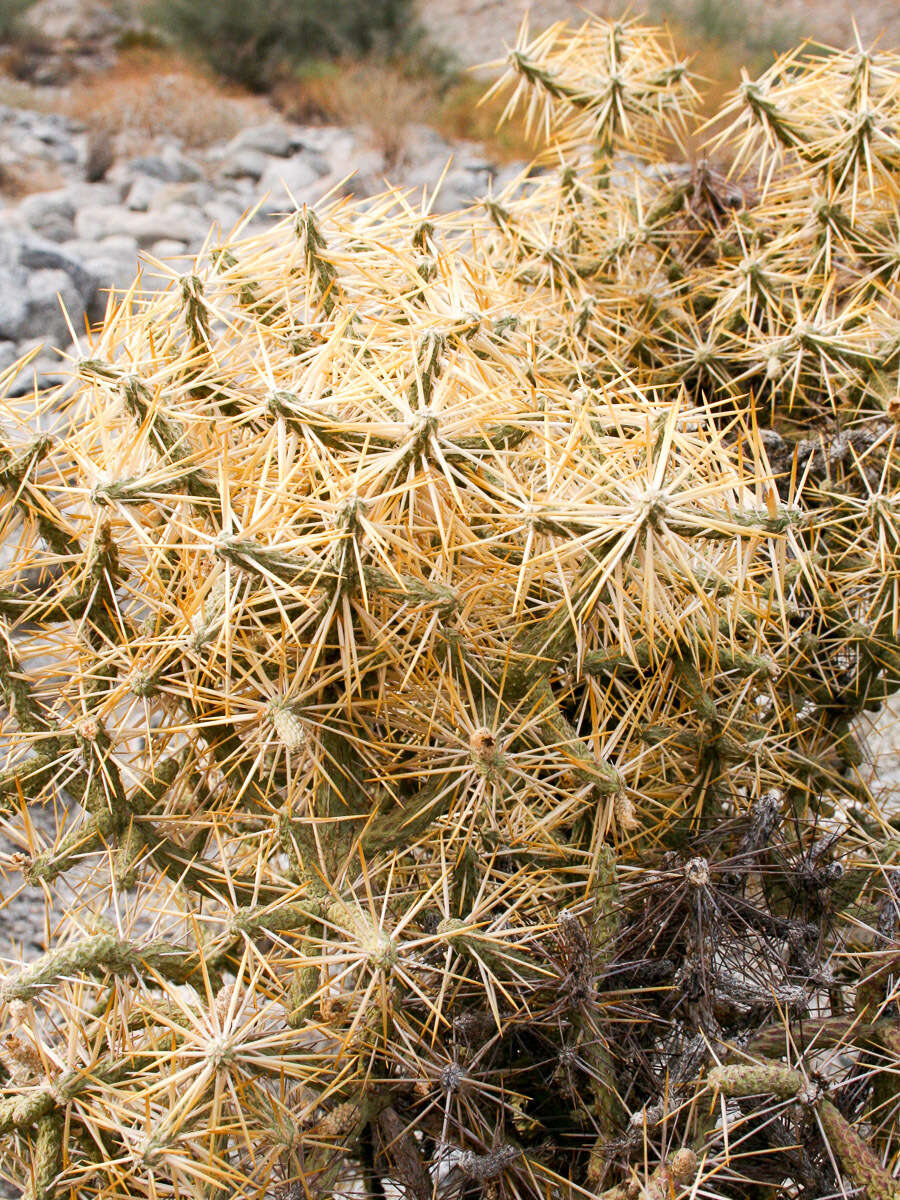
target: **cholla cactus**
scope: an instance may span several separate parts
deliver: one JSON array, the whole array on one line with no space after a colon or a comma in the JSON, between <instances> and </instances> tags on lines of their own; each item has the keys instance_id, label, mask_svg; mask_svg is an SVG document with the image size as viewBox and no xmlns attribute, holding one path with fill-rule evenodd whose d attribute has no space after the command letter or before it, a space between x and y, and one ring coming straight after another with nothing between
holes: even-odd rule
<instances>
[{"instance_id":1,"label":"cholla cactus","mask_svg":"<svg viewBox=\"0 0 900 1200\"><path fill-rule=\"evenodd\" d=\"M896 1016L897 842L860 778L853 718L898 687L897 222L890 131L900 99L899 64L883 53L785 59L739 95L728 137L736 173L666 168L661 158L691 122L695 91L662 37L633 25L589 24L519 44L500 83L550 139L543 173L485 201L482 212L437 220L398 195L292 213L265 234L215 247L158 299L128 295L82 348L74 392L4 405L4 527L18 549L1 589L5 831L20 847L4 864L15 887L42 889L55 919L45 956L10 964L0 989L5 1034L0 1125L4 1171L36 1198L406 1195L609 1196L840 1194L840 1172L871 1198L889 1195L897 1153ZM756 1118L751 1091L792 1106L817 1068L816 1124ZM763 1061L751 1078L730 1062L737 1038ZM738 1160L730 1132L736 1114L756 1125ZM705 1074L713 1063L723 1106L711 1105ZM61 429L39 433L61 406Z\"/></svg>"}]
</instances>

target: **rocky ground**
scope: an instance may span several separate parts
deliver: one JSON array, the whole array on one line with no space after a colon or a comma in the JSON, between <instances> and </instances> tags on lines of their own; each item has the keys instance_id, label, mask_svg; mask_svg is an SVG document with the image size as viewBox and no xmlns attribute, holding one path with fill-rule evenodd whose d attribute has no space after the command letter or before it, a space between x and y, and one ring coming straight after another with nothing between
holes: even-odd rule
<instances>
[{"instance_id":1,"label":"rocky ground","mask_svg":"<svg viewBox=\"0 0 900 1200\"><path fill-rule=\"evenodd\" d=\"M68 347L72 340L69 325L78 330L102 312L109 290L127 288L140 269L143 289L165 286L167 278L157 261L186 265L214 229L213 239L225 236L253 209L248 233L297 204L315 201L330 192L366 196L383 189L387 180L431 195L450 161L433 206L438 212L463 207L522 168L520 163L497 168L474 143L451 144L426 126L411 126L403 160L389 171L383 155L371 145L363 129L290 125L275 119L244 129L229 141L190 151L171 137L148 144L143 153L114 160L101 181L90 182L88 134L84 128L61 116L0 106L0 167L39 163L66 181L62 187L35 193L0 209L0 372L38 345L47 345L13 383L13 395L56 379L61 360L48 347Z\"/></svg>"}]
</instances>

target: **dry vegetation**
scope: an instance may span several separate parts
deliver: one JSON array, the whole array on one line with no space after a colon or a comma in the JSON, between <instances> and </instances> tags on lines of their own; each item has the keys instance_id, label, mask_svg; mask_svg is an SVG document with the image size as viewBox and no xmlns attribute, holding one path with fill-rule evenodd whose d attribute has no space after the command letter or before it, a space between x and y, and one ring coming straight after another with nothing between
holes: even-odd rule
<instances>
[{"instance_id":1,"label":"dry vegetation","mask_svg":"<svg viewBox=\"0 0 900 1200\"><path fill-rule=\"evenodd\" d=\"M371 61L323 64L277 86L272 99L287 118L303 122L320 122L365 127L392 167L401 162L410 125L426 123L449 139L469 139L483 144L487 153L497 162L530 157L534 147L519 130L500 123L501 105L484 102L484 84L466 76L445 78L399 64Z\"/></svg>"},{"instance_id":2,"label":"dry vegetation","mask_svg":"<svg viewBox=\"0 0 900 1200\"><path fill-rule=\"evenodd\" d=\"M276 91L275 102L286 117L295 121L364 127L373 145L384 154L387 167L392 170L401 163L410 125L416 123L433 123L437 110L437 89L435 81L427 77L413 75L387 63L370 61L352 62L327 64L294 80L282 84Z\"/></svg>"},{"instance_id":3,"label":"dry vegetation","mask_svg":"<svg viewBox=\"0 0 900 1200\"><path fill-rule=\"evenodd\" d=\"M64 179L58 170L43 162L37 161L27 161L23 163L0 164L0 194L13 202L32 194L53 190L63 185Z\"/></svg>"},{"instance_id":4,"label":"dry vegetation","mask_svg":"<svg viewBox=\"0 0 900 1200\"><path fill-rule=\"evenodd\" d=\"M203 147L232 136L248 123L265 115L264 102L250 98L238 89L225 87L190 61L166 51L135 48L121 54L115 67L107 72L82 78L72 85L60 102L60 110L86 124L90 130L121 141L133 151L141 149L153 137L163 135L181 139L187 147Z\"/></svg>"}]
</instances>

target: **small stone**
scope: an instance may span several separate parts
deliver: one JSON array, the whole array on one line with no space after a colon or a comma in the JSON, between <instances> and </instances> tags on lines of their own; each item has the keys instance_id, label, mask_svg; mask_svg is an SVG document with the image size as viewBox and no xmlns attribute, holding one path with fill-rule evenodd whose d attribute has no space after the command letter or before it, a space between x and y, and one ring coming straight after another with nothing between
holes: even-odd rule
<instances>
[{"instance_id":1,"label":"small stone","mask_svg":"<svg viewBox=\"0 0 900 1200\"><path fill-rule=\"evenodd\" d=\"M154 198L165 186L164 181L149 175L140 174L136 177L128 190L126 202L128 208L133 211L147 211Z\"/></svg>"},{"instance_id":2,"label":"small stone","mask_svg":"<svg viewBox=\"0 0 900 1200\"><path fill-rule=\"evenodd\" d=\"M259 181L260 191L270 193L259 210L264 213L291 211L294 207L291 197L300 205L314 198L313 192L321 190L315 187L318 182L327 172L327 164L318 154L303 153L290 159L274 161L267 167Z\"/></svg>"},{"instance_id":3,"label":"small stone","mask_svg":"<svg viewBox=\"0 0 900 1200\"><path fill-rule=\"evenodd\" d=\"M171 259L185 254L187 249L186 244L181 241L173 239L161 239L150 248L150 252L152 256L158 259L163 260Z\"/></svg>"},{"instance_id":4,"label":"small stone","mask_svg":"<svg viewBox=\"0 0 900 1200\"><path fill-rule=\"evenodd\" d=\"M259 180L266 170L270 163L270 159L262 152L249 148L245 148L228 155L220 169L219 175L224 179L245 178Z\"/></svg>"},{"instance_id":5,"label":"small stone","mask_svg":"<svg viewBox=\"0 0 900 1200\"><path fill-rule=\"evenodd\" d=\"M124 235L134 239L139 247L146 248L163 239L173 238L198 247L202 244L206 231L206 223L198 210L180 205L172 205L167 208L145 212L136 212L116 206L92 206L82 209L76 216L75 226L79 239L96 242L114 235Z\"/></svg>"},{"instance_id":6,"label":"small stone","mask_svg":"<svg viewBox=\"0 0 900 1200\"><path fill-rule=\"evenodd\" d=\"M52 343L68 343L70 335L65 313L76 330L82 325L86 309L83 298L67 273L61 270L45 269L31 272L27 281L28 326Z\"/></svg>"},{"instance_id":7,"label":"small stone","mask_svg":"<svg viewBox=\"0 0 900 1200\"><path fill-rule=\"evenodd\" d=\"M53 241L63 241L72 236L74 228L75 204L67 189L59 189L54 191L39 193L29 196L22 200L19 206L19 213L32 229Z\"/></svg>"},{"instance_id":8,"label":"small stone","mask_svg":"<svg viewBox=\"0 0 900 1200\"><path fill-rule=\"evenodd\" d=\"M164 209L171 209L176 206L183 209L199 209L215 197L217 193L213 187L204 181L194 181L192 182L164 184L153 194L148 205L148 211L158 211Z\"/></svg>"},{"instance_id":9,"label":"small stone","mask_svg":"<svg viewBox=\"0 0 900 1200\"><path fill-rule=\"evenodd\" d=\"M167 148L157 154L140 156L132 159L126 165L134 173L148 176L169 183L190 182L202 179L203 173L199 165L173 148Z\"/></svg>"},{"instance_id":10,"label":"small stone","mask_svg":"<svg viewBox=\"0 0 900 1200\"><path fill-rule=\"evenodd\" d=\"M244 151L252 151L264 156L289 157L295 144L294 136L289 128L281 124L272 123L245 129L238 133L226 146L226 161L235 158Z\"/></svg>"},{"instance_id":11,"label":"small stone","mask_svg":"<svg viewBox=\"0 0 900 1200\"><path fill-rule=\"evenodd\" d=\"M27 333L28 304L25 290L26 280L23 271L5 268L0 265L0 338L14 342L22 339Z\"/></svg>"}]
</instances>

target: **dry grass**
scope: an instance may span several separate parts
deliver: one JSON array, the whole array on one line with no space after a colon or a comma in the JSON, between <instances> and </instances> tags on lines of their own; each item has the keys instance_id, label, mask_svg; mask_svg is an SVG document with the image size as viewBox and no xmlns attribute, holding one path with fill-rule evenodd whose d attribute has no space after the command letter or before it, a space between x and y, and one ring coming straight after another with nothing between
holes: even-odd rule
<instances>
[{"instance_id":1,"label":"dry grass","mask_svg":"<svg viewBox=\"0 0 900 1200\"><path fill-rule=\"evenodd\" d=\"M401 162L411 124L429 124L449 140L465 138L483 143L488 154L498 161L531 157L531 145L513 126L498 127L501 108L495 103L480 104L485 90L484 81L464 76L447 83L438 77L407 71L400 66L371 61L323 65L279 86L273 99L287 118L304 123L326 123L367 126L374 145L383 152L390 166Z\"/></svg>"},{"instance_id":2,"label":"dry grass","mask_svg":"<svg viewBox=\"0 0 900 1200\"><path fill-rule=\"evenodd\" d=\"M63 186L65 181L59 170L48 164L38 160L12 164L0 164L0 195L12 200L19 200L31 194L53 190Z\"/></svg>"},{"instance_id":3,"label":"dry grass","mask_svg":"<svg viewBox=\"0 0 900 1200\"><path fill-rule=\"evenodd\" d=\"M85 123L91 131L132 142L138 148L153 136L164 135L178 138L188 147L202 147L231 137L251 120L264 118L266 106L233 88L224 87L194 65L169 53L137 46L122 54L116 66L108 72L81 80L72 87L62 107L67 114Z\"/></svg>"},{"instance_id":4,"label":"dry grass","mask_svg":"<svg viewBox=\"0 0 900 1200\"><path fill-rule=\"evenodd\" d=\"M516 124L499 125L503 106L493 99L484 100L485 85L483 80L465 76L453 84L442 97L437 111L436 122L438 129L448 138L466 138L483 143L491 157L500 163L518 159L529 159L533 153L533 144Z\"/></svg>"},{"instance_id":5,"label":"dry grass","mask_svg":"<svg viewBox=\"0 0 900 1200\"><path fill-rule=\"evenodd\" d=\"M16 108L23 108L45 112L54 110L53 100L48 99L47 89L38 87L5 74L0 65L0 104Z\"/></svg>"},{"instance_id":6,"label":"dry grass","mask_svg":"<svg viewBox=\"0 0 900 1200\"><path fill-rule=\"evenodd\" d=\"M383 153L388 164L394 166L401 162L411 123L431 122L437 107L436 83L427 78L413 76L390 64L369 60L321 65L280 86L276 93L276 102L288 118L299 122L366 126L375 147Z\"/></svg>"}]
</instances>

